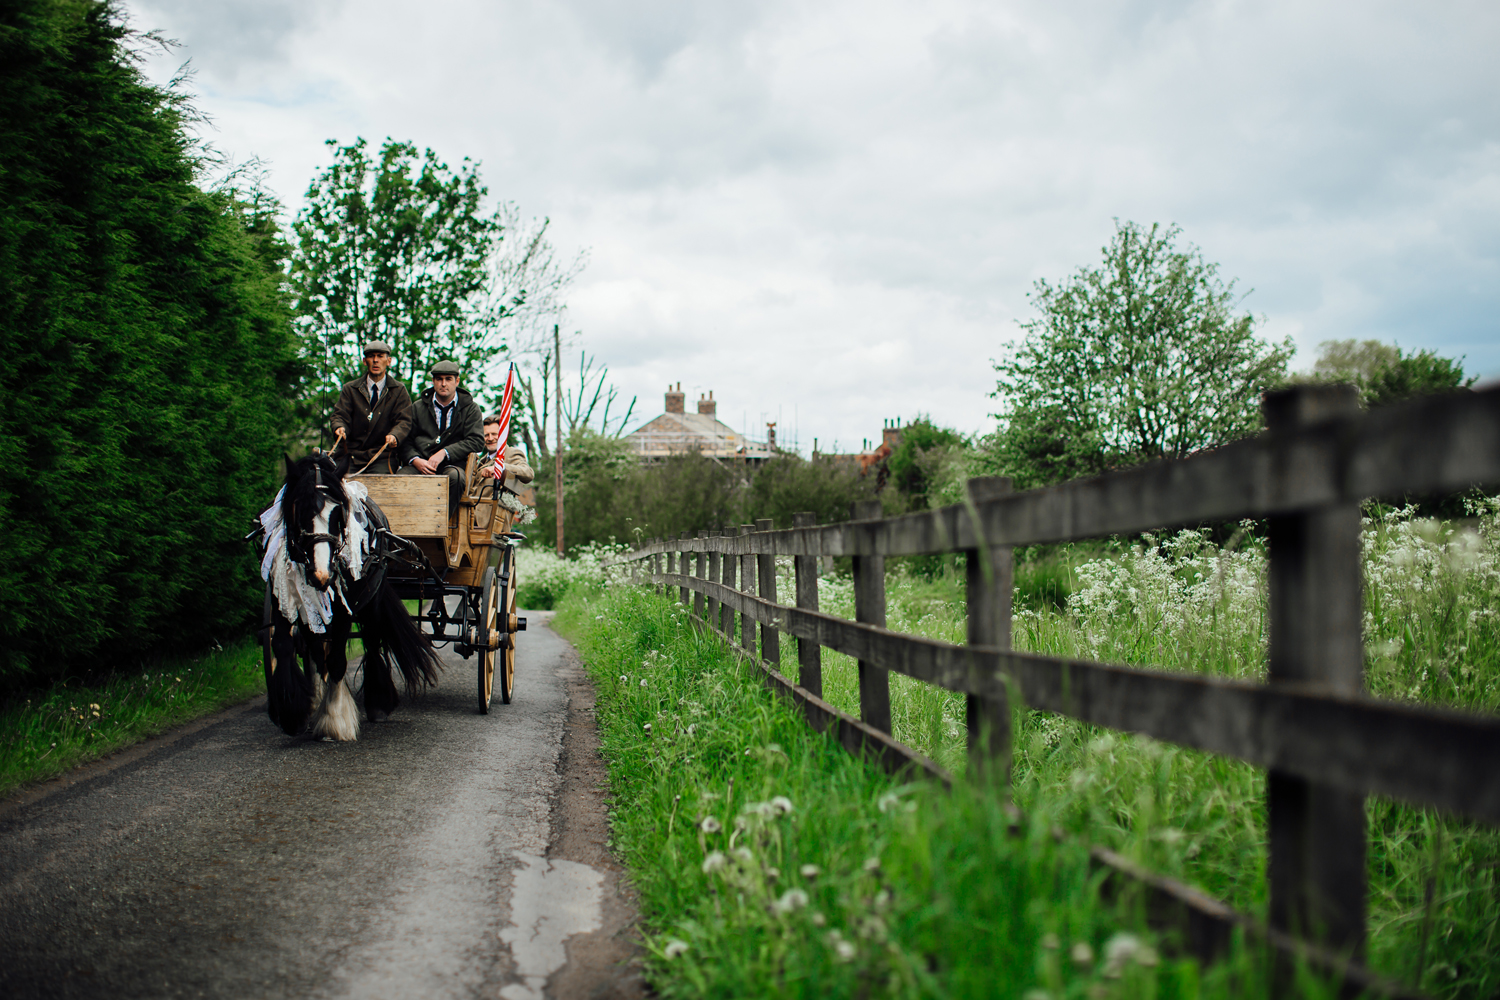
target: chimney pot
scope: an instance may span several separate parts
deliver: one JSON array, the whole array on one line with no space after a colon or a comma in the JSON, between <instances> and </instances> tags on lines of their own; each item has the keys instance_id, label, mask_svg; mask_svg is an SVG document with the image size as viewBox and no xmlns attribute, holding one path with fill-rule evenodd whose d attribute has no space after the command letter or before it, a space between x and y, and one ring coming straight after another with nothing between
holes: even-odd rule
<instances>
[{"instance_id":1,"label":"chimney pot","mask_svg":"<svg viewBox=\"0 0 1500 1000\"><path fill-rule=\"evenodd\" d=\"M665 395L665 413L685 413L685 396L680 390L680 381L675 388L670 383L668 391Z\"/></svg>"},{"instance_id":2,"label":"chimney pot","mask_svg":"<svg viewBox=\"0 0 1500 1000\"><path fill-rule=\"evenodd\" d=\"M700 398L697 403L697 412L701 415L716 416L716 403L713 399L711 390L706 397L700 394Z\"/></svg>"}]
</instances>

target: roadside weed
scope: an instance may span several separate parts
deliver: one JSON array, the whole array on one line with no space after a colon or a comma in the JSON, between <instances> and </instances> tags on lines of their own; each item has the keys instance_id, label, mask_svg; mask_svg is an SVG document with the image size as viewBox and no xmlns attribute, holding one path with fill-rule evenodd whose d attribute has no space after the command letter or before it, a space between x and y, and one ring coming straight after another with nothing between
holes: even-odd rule
<instances>
[{"instance_id":1,"label":"roadside weed","mask_svg":"<svg viewBox=\"0 0 1500 1000\"><path fill-rule=\"evenodd\" d=\"M669 997L941 996L946 997L1193 997L1265 993L1259 957L1240 947L1229 962L1205 974L1146 930L1137 899L1105 903L1081 842L1056 843L1044 810L1018 829L1001 790L895 781L810 729L794 709L765 689L758 669L740 659L716 636L690 626L687 611L671 599L631 588L587 591L571 590L555 622L578 645L597 688L602 748L610 768L612 837L642 895L649 977L658 994Z\"/></svg>"}]
</instances>

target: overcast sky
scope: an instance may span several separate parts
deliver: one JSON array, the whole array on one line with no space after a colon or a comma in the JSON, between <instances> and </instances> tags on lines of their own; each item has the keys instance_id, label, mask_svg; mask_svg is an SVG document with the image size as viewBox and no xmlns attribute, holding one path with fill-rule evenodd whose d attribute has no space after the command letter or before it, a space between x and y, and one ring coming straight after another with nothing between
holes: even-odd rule
<instances>
[{"instance_id":1,"label":"overcast sky","mask_svg":"<svg viewBox=\"0 0 1500 1000\"><path fill-rule=\"evenodd\" d=\"M405 138L452 161L475 158L493 195L551 219L558 248L591 253L565 320L604 361L643 419L660 412L667 383L681 381L690 401L712 388L723 420L762 438L764 420L780 418L780 439L849 450L879 433L883 419L924 413L967 432L992 427L993 358L1015 337L1036 278L1056 280L1098 260L1116 219L1173 223L1238 285L1267 337L1294 337L1304 369L1324 339L1373 338L1466 358L1467 372L1500 376L1500 3L1135 2L763 2L428 0L137 0L128 4L134 28L160 29L183 46L148 67L161 80L190 56L198 105L215 120L210 142L236 159L264 158L274 187L294 213L312 175L330 161L324 140Z\"/></svg>"}]
</instances>

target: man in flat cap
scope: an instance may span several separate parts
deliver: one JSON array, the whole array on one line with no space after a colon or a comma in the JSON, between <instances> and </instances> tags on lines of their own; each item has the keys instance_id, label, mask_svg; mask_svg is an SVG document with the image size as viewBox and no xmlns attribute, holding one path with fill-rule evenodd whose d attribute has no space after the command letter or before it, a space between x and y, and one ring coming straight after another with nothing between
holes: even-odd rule
<instances>
[{"instance_id":1,"label":"man in flat cap","mask_svg":"<svg viewBox=\"0 0 1500 1000\"><path fill-rule=\"evenodd\" d=\"M380 459L368 471L390 473L397 469L399 448L411 431L413 419L413 404L407 388L387 372L391 362L391 349L385 341L371 340L364 347L365 375L343 385L336 403L331 421L335 436L347 451L351 462L350 472L359 472L379 454Z\"/></svg>"},{"instance_id":2,"label":"man in flat cap","mask_svg":"<svg viewBox=\"0 0 1500 1000\"><path fill-rule=\"evenodd\" d=\"M450 482L450 511L457 506L465 487L463 468L470 453L485 453L482 410L468 392L459 386L459 368L453 361L440 361L431 368L432 386L423 392L414 405L412 432L402 443L400 474L448 475Z\"/></svg>"}]
</instances>

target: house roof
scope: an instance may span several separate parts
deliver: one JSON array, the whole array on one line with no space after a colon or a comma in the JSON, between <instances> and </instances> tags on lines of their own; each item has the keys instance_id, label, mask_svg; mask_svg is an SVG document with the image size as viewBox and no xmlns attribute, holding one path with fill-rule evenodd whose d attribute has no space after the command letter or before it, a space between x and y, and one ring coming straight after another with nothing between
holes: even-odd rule
<instances>
[{"instance_id":1,"label":"house roof","mask_svg":"<svg viewBox=\"0 0 1500 1000\"><path fill-rule=\"evenodd\" d=\"M717 456L732 456L741 454L748 444L749 453L758 454L765 451L765 445L755 442L747 442L746 438L712 415L693 413L663 413L629 434L626 438L641 456L663 456L671 454L694 452Z\"/></svg>"}]
</instances>

